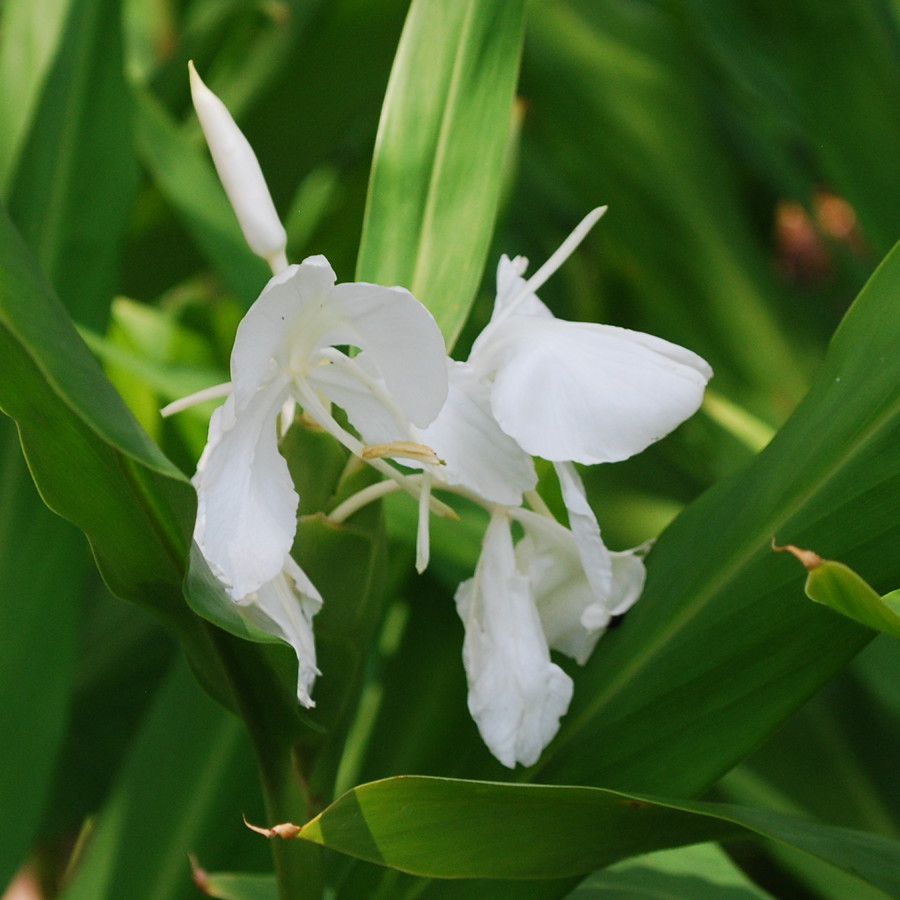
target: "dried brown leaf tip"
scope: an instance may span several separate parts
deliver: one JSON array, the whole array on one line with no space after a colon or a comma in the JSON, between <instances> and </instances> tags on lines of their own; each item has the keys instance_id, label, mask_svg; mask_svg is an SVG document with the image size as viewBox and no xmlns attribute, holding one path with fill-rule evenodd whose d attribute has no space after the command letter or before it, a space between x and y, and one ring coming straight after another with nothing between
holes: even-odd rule
<instances>
[{"instance_id":1,"label":"dried brown leaf tip","mask_svg":"<svg viewBox=\"0 0 900 900\"><path fill-rule=\"evenodd\" d=\"M800 548L792 544L782 545L777 545L773 536L771 543L772 549L777 552L789 552L799 560L807 570L811 571L824 563L823 558L813 551Z\"/></svg>"},{"instance_id":2,"label":"dried brown leaf tip","mask_svg":"<svg viewBox=\"0 0 900 900\"><path fill-rule=\"evenodd\" d=\"M296 837L301 832L301 827L291 823L285 823L277 824L269 828L258 826L250 823L244 815L243 819L245 826L256 833L260 834L270 839L276 837L288 840Z\"/></svg>"},{"instance_id":3,"label":"dried brown leaf tip","mask_svg":"<svg viewBox=\"0 0 900 900\"><path fill-rule=\"evenodd\" d=\"M200 865L196 856L191 852L189 859L192 871L192 879L195 886L204 894L209 895L208 882L209 878L208 874Z\"/></svg>"}]
</instances>

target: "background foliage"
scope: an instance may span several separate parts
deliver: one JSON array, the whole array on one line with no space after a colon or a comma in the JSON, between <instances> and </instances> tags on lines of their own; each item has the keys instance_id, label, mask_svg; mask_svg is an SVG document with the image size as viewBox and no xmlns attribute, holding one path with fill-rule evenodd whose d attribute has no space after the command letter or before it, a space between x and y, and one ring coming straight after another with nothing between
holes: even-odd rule
<instances>
[{"instance_id":1,"label":"background foliage","mask_svg":"<svg viewBox=\"0 0 900 900\"><path fill-rule=\"evenodd\" d=\"M892 0L703 3L692 0L544 0L530 4L415 2L392 70L409 4L398 0L3 0L0 28L0 407L18 423L0 422L0 734L0 883L28 861L50 897L194 897L188 852L207 870L270 871L270 848L240 822L280 819L260 798L254 755L282 738L303 748L316 812L353 785L401 774L574 785L664 797L676 805L698 795L815 821L826 852L811 856L790 840L740 842L679 819L669 843L626 846L622 862L584 881L433 881L308 847L339 896L497 897L634 896L888 898L897 879L900 700L900 654L893 643L805 599L801 567L767 548L773 534L853 565L882 594L899 586L900 257L887 255L900 234L900 14ZM649 559L648 592L576 674L575 700L559 737L532 771L509 774L488 756L468 715L452 590L475 566L478 522L434 526L435 560L425 577L411 576L412 513L402 502L368 512L339 533L305 522L300 554L328 601L317 625L322 657L315 715L302 721L290 704L290 653L239 640L209 624L196 571L183 599L193 501L187 482L205 438L205 408L163 422L160 405L225 377L235 325L266 281L265 267L245 249L189 108L188 58L230 106L256 149L289 233L291 259L325 252L343 281L359 276L408 284L431 306L462 354L488 314L497 255L523 253L537 266L591 206L611 208L584 246L541 292L558 315L643 329L701 352L717 372L703 412L636 460L584 472L609 544L630 547L668 527ZM327 507L351 491L340 455L299 429L286 446L308 512ZM866 831L886 855L884 869L864 871L840 854L853 841L825 825ZM216 878L214 896L274 896L272 884ZM461 805L454 828L498 808L490 792L483 807ZM572 845L563 827L533 836L549 847ZM725 845L646 852L702 839ZM467 326L464 310L482 283Z\"/></svg>"}]
</instances>

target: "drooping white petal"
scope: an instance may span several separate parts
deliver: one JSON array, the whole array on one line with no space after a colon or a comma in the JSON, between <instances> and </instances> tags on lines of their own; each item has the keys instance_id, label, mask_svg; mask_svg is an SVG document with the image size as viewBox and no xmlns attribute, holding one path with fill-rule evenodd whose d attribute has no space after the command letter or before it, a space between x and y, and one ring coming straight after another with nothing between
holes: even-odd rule
<instances>
[{"instance_id":1,"label":"drooping white petal","mask_svg":"<svg viewBox=\"0 0 900 900\"><path fill-rule=\"evenodd\" d=\"M428 425L437 415L446 398L447 378L444 362L446 351L444 341L436 322L429 311L404 288L388 287L365 283L344 283L336 286L330 296L329 301L336 314L342 318L344 325L329 341L333 344L348 344L366 351L385 383L391 396L410 421L421 427Z\"/></svg>"},{"instance_id":2,"label":"drooping white petal","mask_svg":"<svg viewBox=\"0 0 900 900\"><path fill-rule=\"evenodd\" d=\"M239 601L239 610L258 628L283 640L292 646L298 659L298 676L297 691L298 701L307 708L315 706L310 693L316 677L320 673L316 666L316 655L312 620L323 604L321 596L308 577L289 554L285 559L282 570L270 581L260 586L258 590Z\"/></svg>"},{"instance_id":3,"label":"drooping white petal","mask_svg":"<svg viewBox=\"0 0 900 900\"><path fill-rule=\"evenodd\" d=\"M502 429L529 453L554 461L574 461L587 464L625 460L670 432L698 409L711 370L701 358L668 342L621 328L514 315L501 324L502 331L480 355L479 365L493 370L492 409Z\"/></svg>"},{"instance_id":4,"label":"drooping white petal","mask_svg":"<svg viewBox=\"0 0 900 900\"><path fill-rule=\"evenodd\" d=\"M597 599L605 601L610 595L612 588L612 557L602 540L598 522L588 501L582 480L573 463L569 462L556 462L554 466L560 485L563 501L567 509L570 526L584 571Z\"/></svg>"},{"instance_id":5,"label":"drooping white petal","mask_svg":"<svg viewBox=\"0 0 900 900\"><path fill-rule=\"evenodd\" d=\"M488 386L480 382L467 364L447 359L449 387L446 403L433 423L422 431L422 438L445 464L439 473L449 485L462 486L490 501L507 506L518 506L522 501L522 494L536 487L537 477L532 458L521 450L517 443L501 431L490 409L490 392Z\"/></svg>"},{"instance_id":6,"label":"drooping white petal","mask_svg":"<svg viewBox=\"0 0 900 900\"><path fill-rule=\"evenodd\" d=\"M284 255L286 243L285 231L279 219L255 154L222 101L204 84L193 65L189 63L192 99L216 168L247 242L253 252L270 262L274 270L279 271L287 264Z\"/></svg>"},{"instance_id":7,"label":"drooping white petal","mask_svg":"<svg viewBox=\"0 0 900 900\"><path fill-rule=\"evenodd\" d=\"M223 582L235 600L257 590L279 573L293 541L298 501L286 462L277 449L276 419L287 393L284 380L271 383L260 391L245 408L237 408L234 393L214 413L210 423L209 438L194 479L198 497L198 510L194 536L212 570Z\"/></svg>"},{"instance_id":8,"label":"drooping white petal","mask_svg":"<svg viewBox=\"0 0 900 900\"><path fill-rule=\"evenodd\" d=\"M463 657L469 688L469 709L487 746L498 760L511 769L517 763L532 765L557 731L560 718L568 708L573 688L571 679L557 666L550 662L549 652L527 579L517 571L509 522L503 512L493 514L485 536L483 549L474 577L460 585L456 595L457 608L465 626Z\"/></svg>"},{"instance_id":9,"label":"drooping white petal","mask_svg":"<svg viewBox=\"0 0 900 900\"><path fill-rule=\"evenodd\" d=\"M518 567L528 580L546 639L550 647L572 657L580 664L586 662L611 618L607 605L608 594L598 596L586 575L575 538L571 531L553 520L526 510L516 510L515 517L524 527L525 534L515 549Z\"/></svg>"}]
</instances>

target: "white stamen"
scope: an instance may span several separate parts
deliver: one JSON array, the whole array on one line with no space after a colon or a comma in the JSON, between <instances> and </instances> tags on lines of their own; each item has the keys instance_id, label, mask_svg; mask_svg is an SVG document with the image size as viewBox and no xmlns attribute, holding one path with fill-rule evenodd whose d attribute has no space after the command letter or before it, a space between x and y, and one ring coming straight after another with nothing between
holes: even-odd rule
<instances>
[{"instance_id":1,"label":"white stamen","mask_svg":"<svg viewBox=\"0 0 900 900\"><path fill-rule=\"evenodd\" d=\"M229 394L232 388L231 382L226 382L202 390L170 403L160 410L161 416L167 417L209 400L225 397Z\"/></svg>"},{"instance_id":2,"label":"white stamen","mask_svg":"<svg viewBox=\"0 0 900 900\"><path fill-rule=\"evenodd\" d=\"M421 491L419 495L418 523L416 549L416 569L419 574L423 573L427 567L430 558L429 519L428 511L431 494L432 479L430 474L425 472L421 480Z\"/></svg>"},{"instance_id":3,"label":"white stamen","mask_svg":"<svg viewBox=\"0 0 900 900\"><path fill-rule=\"evenodd\" d=\"M524 299L537 292L577 248L597 222L607 210L608 206L601 206L588 213L545 263L530 277L522 288L505 307L496 321L502 321L514 312Z\"/></svg>"}]
</instances>

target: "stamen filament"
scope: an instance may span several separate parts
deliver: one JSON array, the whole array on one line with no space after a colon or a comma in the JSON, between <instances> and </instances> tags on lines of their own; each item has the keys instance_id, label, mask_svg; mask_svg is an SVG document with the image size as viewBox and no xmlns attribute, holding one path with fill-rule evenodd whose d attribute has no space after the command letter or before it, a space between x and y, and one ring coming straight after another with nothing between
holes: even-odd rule
<instances>
[{"instance_id":1,"label":"stamen filament","mask_svg":"<svg viewBox=\"0 0 900 900\"><path fill-rule=\"evenodd\" d=\"M416 570L421 575L427 568L430 556L429 523L428 509L431 496L432 478L428 472L422 474L421 483L421 489L419 497L418 523L416 549Z\"/></svg>"},{"instance_id":2,"label":"stamen filament","mask_svg":"<svg viewBox=\"0 0 900 900\"><path fill-rule=\"evenodd\" d=\"M329 433L354 455L362 459L365 446L362 442L344 429L325 409L315 392L307 384L295 380L294 387L298 394L300 402L308 414L312 417ZM405 475L382 459L375 458L364 460L371 466L384 475L393 480L414 497L418 498L421 492L420 479ZM443 510L437 514L456 516L455 512L439 501L433 500L431 508L436 511Z\"/></svg>"},{"instance_id":3,"label":"stamen filament","mask_svg":"<svg viewBox=\"0 0 900 900\"><path fill-rule=\"evenodd\" d=\"M504 320L515 311L518 306L529 296L536 293L577 248L597 222L607 210L608 206L601 206L588 213L544 264L528 279L522 288L504 308L502 312L492 324Z\"/></svg>"},{"instance_id":4,"label":"stamen filament","mask_svg":"<svg viewBox=\"0 0 900 900\"><path fill-rule=\"evenodd\" d=\"M546 503L537 490L532 490L525 493L524 497L533 511L541 515L551 519L556 520L554 515Z\"/></svg>"},{"instance_id":5,"label":"stamen filament","mask_svg":"<svg viewBox=\"0 0 900 900\"><path fill-rule=\"evenodd\" d=\"M216 399L228 396L232 388L231 382L226 382L202 390L170 403L160 410L161 416L167 417L192 407L208 400Z\"/></svg>"},{"instance_id":6,"label":"stamen filament","mask_svg":"<svg viewBox=\"0 0 900 900\"><path fill-rule=\"evenodd\" d=\"M402 412L378 380L362 369L358 362L352 358L332 347L324 347L320 352L320 357L327 360L335 365L341 370L351 375L388 410L402 430L406 428L407 420Z\"/></svg>"}]
</instances>

